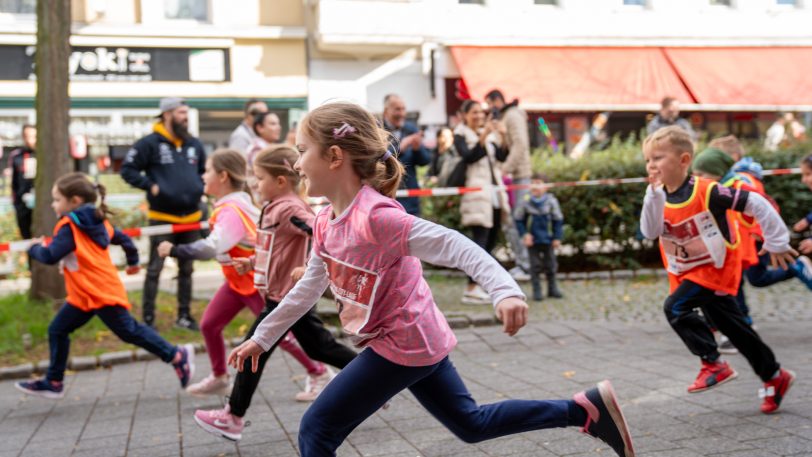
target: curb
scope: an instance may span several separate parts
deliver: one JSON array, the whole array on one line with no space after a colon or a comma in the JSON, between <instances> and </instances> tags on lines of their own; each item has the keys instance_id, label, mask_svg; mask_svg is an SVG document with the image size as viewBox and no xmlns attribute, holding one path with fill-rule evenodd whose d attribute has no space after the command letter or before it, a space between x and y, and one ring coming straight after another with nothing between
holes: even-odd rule
<instances>
[{"instance_id":1,"label":"curb","mask_svg":"<svg viewBox=\"0 0 812 457\"><path fill-rule=\"evenodd\" d=\"M68 362L68 368L73 371L85 371L106 368L110 368L114 365L132 363L140 361L157 360L156 356L141 348L136 349L103 353L97 356L72 356ZM451 329L457 329L495 325L499 322L492 313L475 313L471 314L451 312L445 315ZM24 363L16 366L0 367L0 380L21 379L28 378L35 374L43 375L47 370L49 365L49 360L42 360L36 363ZM327 329L338 339L344 339L347 335L340 329L330 325L326 325ZM227 345L233 348L244 342L244 338L236 337L226 341ZM196 354L205 353L205 345L201 343L193 343Z\"/></svg>"}]
</instances>

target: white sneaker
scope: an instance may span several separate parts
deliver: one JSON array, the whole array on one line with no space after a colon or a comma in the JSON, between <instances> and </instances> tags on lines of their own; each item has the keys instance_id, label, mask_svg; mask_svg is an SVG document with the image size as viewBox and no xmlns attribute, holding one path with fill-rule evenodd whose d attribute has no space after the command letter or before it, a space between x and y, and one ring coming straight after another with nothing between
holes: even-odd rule
<instances>
[{"instance_id":1,"label":"white sneaker","mask_svg":"<svg viewBox=\"0 0 812 457\"><path fill-rule=\"evenodd\" d=\"M194 396L227 395L231 392L228 374L216 378L212 373L202 380L196 383L191 385L186 388L187 393Z\"/></svg>"},{"instance_id":2,"label":"white sneaker","mask_svg":"<svg viewBox=\"0 0 812 457\"><path fill-rule=\"evenodd\" d=\"M297 393L294 397L296 401L305 402L310 402L314 401L326 386L337 374L330 368L326 366L326 372L321 375L315 376L307 375L304 391Z\"/></svg>"},{"instance_id":3,"label":"white sneaker","mask_svg":"<svg viewBox=\"0 0 812 457\"><path fill-rule=\"evenodd\" d=\"M514 280L519 281L530 281L531 277L530 277L529 273L525 272L521 267L517 266L509 270L510 275L512 276Z\"/></svg>"},{"instance_id":4,"label":"white sneaker","mask_svg":"<svg viewBox=\"0 0 812 457\"><path fill-rule=\"evenodd\" d=\"M735 354L739 353L738 349L732 344L727 336L721 335L719 339L718 348L718 352L722 354Z\"/></svg>"},{"instance_id":5,"label":"white sneaker","mask_svg":"<svg viewBox=\"0 0 812 457\"><path fill-rule=\"evenodd\" d=\"M477 284L473 289L470 290L466 289L463 295L462 299L462 303L466 304L479 305L487 305L491 304L491 299L489 295Z\"/></svg>"}]
</instances>

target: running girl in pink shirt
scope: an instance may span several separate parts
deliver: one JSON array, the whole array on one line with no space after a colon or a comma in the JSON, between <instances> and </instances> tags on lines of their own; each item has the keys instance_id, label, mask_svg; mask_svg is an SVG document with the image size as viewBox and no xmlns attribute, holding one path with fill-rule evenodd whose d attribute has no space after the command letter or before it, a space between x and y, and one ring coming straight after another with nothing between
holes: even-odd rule
<instances>
[{"instance_id":1,"label":"running girl in pink shirt","mask_svg":"<svg viewBox=\"0 0 812 457\"><path fill-rule=\"evenodd\" d=\"M400 391L408 388L431 414L465 442L476 442L525 431L556 427L581 426L583 431L608 443L622 457L634 456L631 439L610 383L605 380L592 389L576 394L572 400L509 400L482 406L476 404L448 357L457 342L423 277L420 261L461 269L474 278L489 294L506 333L512 336L526 323L528 307L521 289L504 269L483 250L461 234L408 214L394 199L403 171L401 164L387 149L388 137L371 114L357 104L333 103L316 108L303 119L296 138L300 156L294 167L308 179L308 196L325 196L331 204L318 213L313 230L313 250L304 276L255 330L254 335L230 354L229 363L241 370L249 358L254 371L262 355L313 305L329 284L336 300L342 325L357 346L366 348L331 381L301 419L298 437L301 456L332 456L350 432Z\"/></svg>"},{"instance_id":2,"label":"running girl in pink shirt","mask_svg":"<svg viewBox=\"0 0 812 457\"><path fill-rule=\"evenodd\" d=\"M309 252L310 233L315 216L308 204L297 193L299 174L292 168L298 157L296 150L287 145L275 145L260 152L256 157L253 165L257 193L263 201L267 201L258 218L255 254L250 258L237 258L233 261L238 272L247 272L253 265L252 283L262 297L264 308L246 337L251 337L257 327L275 308L296 282L295 272L304 266ZM197 410L194 417L199 426L210 433L235 441L241 439L244 426L243 420L259 383L265 363L273 351L273 347L259 357L257 370L239 370L226 407L214 410ZM357 356L352 349L337 342L313 310L309 309L292 325L291 331L308 356L342 369ZM305 389L295 397L300 401L313 401L335 374L321 363L316 363L309 371Z\"/></svg>"},{"instance_id":3,"label":"running girl in pink shirt","mask_svg":"<svg viewBox=\"0 0 812 457\"><path fill-rule=\"evenodd\" d=\"M162 242L157 249L159 255L163 257L170 256L182 259L202 260L215 258L220 262L226 280L216 293L204 312L200 325L212 367L212 374L185 389L189 394L198 396L213 395L226 395L230 390L229 376L227 372L225 343L223 337L223 330L243 308L249 308L255 316L260 314L265 304L264 299L255 289L253 275L238 271L232 259L252 255L257 237L256 221L261 213L254 205L250 195L246 191L246 161L238 151L227 149L219 149L207 161L204 176L204 192L215 199L214 209L210 219L211 233L207 238L176 246L168 241ZM310 360L294 340L282 339L280 345L300 362L309 372L324 371L324 367Z\"/></svg>"}]
</instances>

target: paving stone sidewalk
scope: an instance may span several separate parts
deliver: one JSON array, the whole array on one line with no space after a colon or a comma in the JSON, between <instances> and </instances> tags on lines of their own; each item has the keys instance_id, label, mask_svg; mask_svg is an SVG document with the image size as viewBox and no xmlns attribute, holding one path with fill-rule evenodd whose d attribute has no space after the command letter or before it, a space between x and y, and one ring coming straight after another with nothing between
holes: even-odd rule
<instances>
[{"instance_id":1,"label":"paving stone sidewalk","mask_svg":"<svg viewBox=\"0 0 812 457\"><path fill-rule=\"evenodd\" d=\"M607 377L613 381L633 433L639 456L666 457L724 456L731 457L810 456L812 452L812 321L764 323L759 329L785 366L796 371L798 378L779 415L765 416L758 412L760 383L740 355L727 357L740 373L739 379L710 392L690 395L684 391L698 370L698 360L690 356L665 323L584 322L580 321L534 322L513 339L502 334L497 326L457 331L460 344L451 357L474 396L481 404L509 398L564 398ZM296 437L299 421L307 406L292 399L303 384L303 370L279 350L271 360L247 418L252 422L237 445L204 433L193 421L192 414L196 408L218 406L217 399L197 399L179 392L175 372L159 361L142 362L67 376L67 396L58 402L22 396L9 381L0 383L0 457L123 456L296 456ZM460 442L434 420L407 393L396 396L388 410L382 410L359 427L339 450L339 456L571 456L615 455L606 447L572 428L532 432L473 445ZM208 374L208 358L198 354L196 380Z\"/></svg>"}]
</instances>

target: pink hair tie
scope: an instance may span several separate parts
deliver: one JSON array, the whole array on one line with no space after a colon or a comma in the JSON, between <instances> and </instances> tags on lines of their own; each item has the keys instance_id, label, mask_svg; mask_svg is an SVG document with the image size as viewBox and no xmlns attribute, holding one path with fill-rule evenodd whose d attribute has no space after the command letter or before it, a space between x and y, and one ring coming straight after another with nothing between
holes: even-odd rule
<instances>
[{"instance_id":1,"label":"pink hair tie","mask_svg":"<svg viewBox=\"0 0 812 457\"><path fill-rule=\"evenodd\" d=\"M346 122L345 122L339 127L333 129L333 138L337 140L345 137L348 135L356 132L355 128Z\"/></svg>"}]
</instances>

